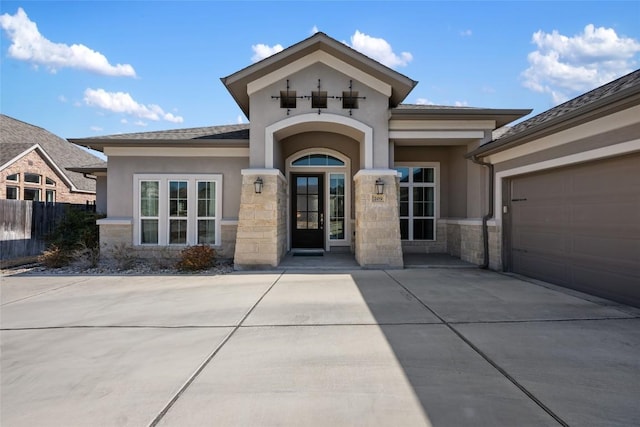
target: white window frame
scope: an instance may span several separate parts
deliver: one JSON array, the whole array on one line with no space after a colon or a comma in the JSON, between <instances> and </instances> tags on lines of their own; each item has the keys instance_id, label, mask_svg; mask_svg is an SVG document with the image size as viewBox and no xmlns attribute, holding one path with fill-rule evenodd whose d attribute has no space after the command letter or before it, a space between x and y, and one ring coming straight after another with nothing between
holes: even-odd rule
<instances>
[{"instance_id":1,"label":"white window frame","mask_svg":"<svg viewBox=\"0 0 640 427\"><path fill-rule=\"evenodd\" d=\"M42 184L42 175L35 173L29 172L25 172L23 178L23 182L27 184L38 185ZM36 181L28 181L27 179L27 175L36 177L39 179Z\"/></svg>"},{"instance_id":2,"label":"white window frame","mask_svg":"<svg viewBox=\"0 0 640 427\"><path fill-rule=\"evenodd\" d=\"M421 241L428 242L437 240L437 222L440 217L440 162L396 162L393 168L432 168L434 171L434 183L420 183L414 184L413 179L413 174L409 172L409 182L406 183L400 182L400 187L405 187L409 189L408 193L409 197L409 215L400 217L400 219L408 219L408 239L402 241ZM414 217L413 212L413 193L412 189L417 186L420 187L429 187L434 188L434 217L427 216ZM433 239L414 239L413 234L413 219L429 219L433 218Z\"/></svg>"},{"instance_id":3,"label":"white window frame","mask_svg":"<svg viewBox=\"0 0 640 427\"><path fill-rule=\"evenodd\" d=\"M186 246L197 245L197 220L202 218L197 218L197 182L202 181L215 182L215 217L206 217L215 220L215 243L211 246L219 246L221 241L222 197L222 174L134 174L133 181L134 192L133 196L134 230L134 245L141 246ZM142 181L159 181L158 244L141 244L140 227L140 185ZM188 208L187 221L187 239L186 244L169 244L169 181L187 181L188 192L187 201Z\"/></svg>"}]
</instances>

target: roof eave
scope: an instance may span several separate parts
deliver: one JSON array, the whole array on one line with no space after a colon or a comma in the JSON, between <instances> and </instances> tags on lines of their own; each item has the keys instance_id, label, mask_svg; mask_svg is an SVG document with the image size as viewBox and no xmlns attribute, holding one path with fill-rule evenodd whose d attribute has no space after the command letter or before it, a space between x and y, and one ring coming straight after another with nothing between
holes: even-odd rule
<instances>
[{"instance_id":1,"label":"roof eave","mask_svg":"<svg viewBox=\"0 0 640 427\"><path fill-rule=\"evenodd\" d=\"M390 106L395 107L403 101L418 83L406 76L372 59L350 47L345 45L323 33L320 32L254 64L248 66L226 77L220 79L245 115L249 118L249 98L246 92L246 84L252 76L269 74L276 65L281 62L289 62L305 56L316 49L322 49L338 57L345 56L355 59L371 71L385 77L386 82L395 82L391 84L393 91L390 101Z\"/></svg>"},{"instance_id":2,"label":"roof eave","mask_svg":"<svg viewBox=\"0 0 640 427\"><path fill-rule=\"evenodd\" d=\"M488 119L496 121L496 129L532 113L532 109L498 109L476 108L472 109L466 108L436 108L432 109L393 109L391 118L402 119L402 118L411 119L418 119L422 117L427 117L429 118L438 117L446 119L476 119L474 120Z\"/></svg>"},{"instance_id":3,"label":"roof eave","mask_svg":"<svg viewBox=\"0 0 640 427\"><path fill-rule=\"evenodd\" d=\"M228 148L249 147L249 139L217 139L213 138L209 139L150 139L146 140L142 139L77 139L71 138L67 141L103 152L105 147L146 147L150 148L157 147L170 147L172 146L193 148L202 147Z\"/></svg>"},{"instance_id":4,"label":"roof eave","mask_svg":"<svg viewBox=\"0 0 640 427\"><path fill-rule=\"evenodd\" d=\"M589 119L594 115L599 114L605 115L614 113L630 105L637 105L640 101L640 85L638 85L593 102L582 107L534 126L517 133L492 141L466 154L465 158L480 157L484 157L515 146L521 145L544 136L558 132L567 128L581 123Z\"/></svg>"}]
</instances>

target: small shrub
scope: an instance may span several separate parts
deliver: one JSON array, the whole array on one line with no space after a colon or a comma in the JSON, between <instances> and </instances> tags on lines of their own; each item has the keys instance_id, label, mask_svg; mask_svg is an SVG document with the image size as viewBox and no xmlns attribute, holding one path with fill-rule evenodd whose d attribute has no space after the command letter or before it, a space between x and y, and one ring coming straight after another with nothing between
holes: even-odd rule
<instances>
[{"instance_id":1,"label":"small shrub","mask_svg":"<svg viewBox=\"0 0 640 427\"><path fill-rule=\"evenodd\" d=\"M123 270L128 270L132 269L135 265L137 259L133 251L132 247L124 243L120 243L113 246L111 250L111 256L115 261L118 269Z\"/></svg>"},{"instance_id":2,"label":"small shrub","mask_svg":"<svg viewBox=\"0 0 640 427\"><path fill-rule=\"evenodd\" d=\"M176 268L183 271L195 271L208 269L214 265L215 261L216 253L214 249L207 245L199 245L195 246L190 246L181 251L181 260L177 263Z\"/></svg>"},{"instance_id":3,"label":"small shrub","mask_svg":"<svg viewBox=\"0 0 640 427\"><path fill-rule=\"evenodd\" d=\"M70 206L65 211L65 215L57 224L53 231L47 236L47 241L50 246L55 246L66 251L71 251L88 248L90 249L97 248L99 243L99 228L95 221L103 216Z\"/></svg>"},{"instance_id":4,"label":"small shrub","mask_svg":"<svg viewBox=\"0 0 640 427\"><path fill-rule=\"evenodd\" d=\"M64 267L69 265L72 259L72 253L55 245L51 245L39 258L39 262L49 268L59 268Z\"/></svg>"},{"instance_id":5,"label":"small shrub","mask_svg":"<svg viewBox=\"0 0 640 427\"><path fill-rule=\"evenodd\" d=\"M156 268L161 269L170 269L174 267L176 262L176 253L166 247L162 247L160 250L156 251L153 257L153 262Z\"/></svg>"}]
</instances>

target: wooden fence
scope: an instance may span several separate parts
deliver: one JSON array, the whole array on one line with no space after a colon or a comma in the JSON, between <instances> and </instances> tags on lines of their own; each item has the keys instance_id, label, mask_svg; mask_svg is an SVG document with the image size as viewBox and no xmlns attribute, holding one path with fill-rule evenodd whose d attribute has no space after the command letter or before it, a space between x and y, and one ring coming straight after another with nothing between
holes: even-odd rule
<instances>
[{"instance_id":1,"label":"wooden fence","mask_svg":"<svg viewBox=\"0 0 640 427\"><path fill-rule=\"evenodd\" d=\"M15 200L0 200L0 260L3 265L9 265L11 260L19 260L40 255L45 248L46 238L65 215L69 208L73 208L94 211L96 206L92 204L82 205L83 204L51 203Z\"/></svg>"}]
</instances>

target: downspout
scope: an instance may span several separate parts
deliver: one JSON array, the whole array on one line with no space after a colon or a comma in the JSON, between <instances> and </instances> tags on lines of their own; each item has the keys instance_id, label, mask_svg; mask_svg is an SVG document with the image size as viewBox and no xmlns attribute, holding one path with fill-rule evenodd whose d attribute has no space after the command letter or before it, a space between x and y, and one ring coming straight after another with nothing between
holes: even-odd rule
<instances>
[{"instance_id":1,"label":"downspout","mask_svg":"<svg viewBox=\"0 0 640 427\"><path fill-rule=\"evenodd\" d=\"M484 259L483 263L480 267L483 269L488 269L489 265L489 246L488 225L487 223L489 219L493 218L494 214L494 200L495 196L494 191L494 165L480 160L475 155L470 158L470 160L475 163L487 167L489 171L489 205L487 214L483 216L482 221L483 246L484 252Z\"/></svg>"}]
</instances>

